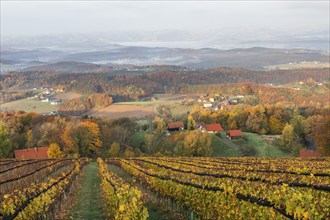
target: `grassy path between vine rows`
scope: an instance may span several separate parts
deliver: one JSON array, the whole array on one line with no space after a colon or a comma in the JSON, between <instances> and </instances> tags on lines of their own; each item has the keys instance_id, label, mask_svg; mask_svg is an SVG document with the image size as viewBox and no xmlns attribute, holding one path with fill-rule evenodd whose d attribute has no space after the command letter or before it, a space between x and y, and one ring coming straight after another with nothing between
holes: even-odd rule
<instances>
[{"instance_id":1,"label":"grassy path between vine rows","mask_svg":"<svg viewBox=\"0 0 330 220\"><path fill-rule=\"evenodd\" d=\"M149 214L148 220L174 220L187 219L182 215L183 214L178 212L171 209L165 205L158 201L156 194L151 191L137 181L135 181L133 177L124 172L120 167L113 165L108 164L108 170L114 173L120 177L126 182L138 188L143 194L143 199L148 210L148 214Z\"/></svg>"},{"instance_id":2,"label":"grassy path between vine rows","mask_svg":"<svg viewBox=\"0 0 330 220\"><path fill-rule=\"evenodd\" d=\"M103 215L103 202L101 197L100 190L101 179L98 173L98 166L96 162L91 162L84 168L83 173L82 179L80 180L80 184L70 213L71 213L70 219L85 220L91 220L104 219Z\"/></svg>"}]
</instances>

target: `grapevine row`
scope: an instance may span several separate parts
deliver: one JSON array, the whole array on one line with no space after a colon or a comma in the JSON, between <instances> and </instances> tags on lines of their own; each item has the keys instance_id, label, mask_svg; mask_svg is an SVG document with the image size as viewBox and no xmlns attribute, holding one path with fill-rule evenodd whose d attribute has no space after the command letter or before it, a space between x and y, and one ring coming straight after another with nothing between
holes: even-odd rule
<instances>
[{"instance_id":1,"label":"grapevine row","mask_svg":"<svg viewBox=\"0 0 330 220\"><path fill-rule=\"evenodd\" d=\"M145 170L141 167L124 160L121 161L121 166L125 171L141 180L158 193L163 196L169 197L177 201L180 205L185 206L193 210L198 215L206 219L226 219L231 218L242 219L247 216L253 218L257 218L261 216L265 218L282 218L287 217L291 218L292 216L286 214L285 210L276 207L270 202L266 200L249 196L245 196L240 194L234 194L227 190L219 187L211 186L210 187L195 183L181 180L178 178L156 174Z\"/></svg>"},{"instance_id":2,"label":"grapevine row","mask_svg":"<svg viewBox=\"0 0 330 220\"><path fill-rule=\"evenodd\" d=\"M82 166L87 163L87 160L83 159L75 162L68 171L57 176L58 177L51 178L39 184L33 184L29 187L25 189L21 190L16 190L11 194L5 195L1 205L0 216L3 220L22 219L37 219L44 215L44 214L48 212L52 205L54 205L57 201L62 195L70 186L73 181L75 176L79 173Z\"/></svg>"},{"instance_id":3,"label":"grapevine row","mask_svg":"<svg viewBox=\"0 0 330 220\"><path fill-rule=\"evenodd\" d=\"M51 160L55 160L53 159L44 159L42 160L27 161L23 161L27 163L25 163L18 165L15 166L7 169L5 170L0 171L0 174L6 173L6 172L14 170L25 166L37 163L41 163L46 161L46 162Z\"/></svg>"},{"instance_id":4,"label":"grapevine row","mask_svg":"<svg viewBox=\"0 0 330 220\"><path fill-rule=\"evenodd\" d=\"M254 198L260 201L267 201L271 203L274 210L280 211L283 215L287 215L296 218L302 218L305 216L310 216L311 218L318 219L329 218L329 210L330 206L327 201L330 199L330 195L329 193L312 189L305 189L293 187L289 187L285 184L280 186L256 182L236 180L229 178L218 179L213 177L201 177L193 174L176 172L164 168L160 168L154 165L149 165L143 164L143 168L139 165L124 160L123 164L127 167L134 166L139 169L140 174L142 170L150 174L156 175L155 178L163 177L163 181L187 183L196 187L200 186L204 189L223 191L227 196L229 194L237 199L241 199L245 197L250 198ZM270 204L266 202L265 205Z\"/></svg>"},{"instance_id":5,"label":"grapevine row","mask_svg":"<svg viewBox=\"0 0 330 220\"><path fill-rule=\"evenodd\" d=\"M47 164L32 171L21 175L19 175L13 178L5 180L0 181L0 185L11 182L19 180L34 174L44 169L49 168L52 166L53 166L59 163L67 161L71 161L71 159L64 159L62 160L57 160L51 163L52 164Z\"/></svg>"},{"instance_id":6,"label":"grapevine row","mask_svg":"<svg viewBox=\"0 0 330 220\"><path fill-rule=\"evenodd\" d=\"M314 175L312 176L326 177L330 177L330 169L327 173L321 172L313 172L307 171L303 168L301 169L298 167L293 167L281 169L276 168L268 169L263 167L260 169L259 167L255 166L246 166L241 164L237 164L233 166L228 167L228 165L222 166L220 161L218 162L211 162L201 161L197 159L182 159L184 158L177 159L165 158L167 159L161 158L157 158L157 160L170 161L176 163L203 168L212 169L234 171L234 170L241 171L255 172L268 173L290 174L297 175L307 176Z\"/></svg>"},{"instance_id":7,"label":"grapevine row","mask_svg":"<svg viewBox=\"0 0 330 220\"><path fill-rule=\"evenodd\" d=\"M103 198L105 202L106 206L106 217L113 219L147 219L148 215L148 212L141 199L142 193L138 189L127 184L119 177L107 169L107 165L102 159L98 158L99 171L102 180L101 187L103 194Z\"/></svg>"},{"instance_id":8,"label":"grapevine row","mask_svg":"<svg viewBox=\"0 0 330 220\"><path fill-rule=\"evenodd\" d=\"M259 181L265 183L277 185L281 185L286 184L289 186L300 187L309 187L318 190L330 191L330 179L326 182L324 183L329 183L329 185L316 185L308 183L300 182L286 181L282 181L283 176L278 177L274 176L269 176L270 180L265 177L258 177L252 173L250 176L242 172L238 172L232 173L228 172L216 173L205 172L205 170L201 170L204 172L199 171L197 172L190 169L182 169L182 167L177 168L177 167L170 166L166 165L163 163L156 162L152 160L146 159L141 159L137 158L133 160L135 160L144 162L152 164L157 166L160 167L179 172L185 173L189 173L201 176L209 176L219 178L230 178L242 180L255 181ZM245 176L242 175L247 175Z\"/></svg>"},{"instance_id":9,"label":"grapevine row","mask_svg":"<svg viewBox=\"0 0 330 220\"><path fill-rule=\"evenodd\" d=\"M69 165L74 161L72 160L59 160L54 163L39 168L29 173L23 175L19 175L11 179L0 181L1 182L0 187L1 185L0 192L0 202L2 197L5 193L11 192L14 189L20 189L29 186L30 184L42 181L49 176L54 174L58 170Z\"/></svg>"}]
</instances>

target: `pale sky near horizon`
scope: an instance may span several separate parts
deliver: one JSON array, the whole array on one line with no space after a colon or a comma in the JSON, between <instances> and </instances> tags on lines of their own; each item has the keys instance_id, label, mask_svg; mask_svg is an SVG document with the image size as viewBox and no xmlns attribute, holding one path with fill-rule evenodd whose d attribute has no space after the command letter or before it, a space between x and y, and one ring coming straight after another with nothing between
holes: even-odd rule
<instances>
[{"instance_id":1,"label":"pale sky near horizon","mask_svg":"<svg viewBox=\"0 0 330 220\"><path fill-rule=\"evenodd\" d=\"M234 1L144 1L47 1L15 1L1 0L1 36L20 35L29 35L75 33L86 33L116 31L141 31L145 30L149 31L170 30L205 31L217 29L243 29L248 28L263 29L278 29L285 32L296 31L300 32L309 31L329 31L329 1Z\"/></svg>"}]
</instances>

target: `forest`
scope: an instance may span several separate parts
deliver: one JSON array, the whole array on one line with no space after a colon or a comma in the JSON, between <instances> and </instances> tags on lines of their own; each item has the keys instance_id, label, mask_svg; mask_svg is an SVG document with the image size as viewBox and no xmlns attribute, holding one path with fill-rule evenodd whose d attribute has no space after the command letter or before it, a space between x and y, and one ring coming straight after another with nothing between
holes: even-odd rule
<instances>
[{"instance_id":1,"label":"forest","mask_svg":"<svg viewBox=\"0 0 330 220\"><path fill-rule=\"evenodd\" d=\"M285 70L258 71L239 68L229 68L225 67L209 69L175 69L170 66L168 70L165 67L161 68L157 68L153 71L135 74L133 73L129 74L125 71L116 70L116 71L107 70L106 72L88 73L65 73L53 71L38 71L16 72L11 72L2 76L0 82L0 90L6 91L27 89L31 89L35 87L53 87L60 86L70 91L74 91L88 95L94 93L107 93L112 96L114 101L123 101L132 100L136 101L146 96L149 96L155 93L180 93L191 92L191 85L225 84L248 82L261 86L265 84L269 84L278 85L293 82L305 81L312 78L315 82L329 82L329 69L307 69ZM328 88L330 84L325 84Z\"/></svg>"}]
</instances>

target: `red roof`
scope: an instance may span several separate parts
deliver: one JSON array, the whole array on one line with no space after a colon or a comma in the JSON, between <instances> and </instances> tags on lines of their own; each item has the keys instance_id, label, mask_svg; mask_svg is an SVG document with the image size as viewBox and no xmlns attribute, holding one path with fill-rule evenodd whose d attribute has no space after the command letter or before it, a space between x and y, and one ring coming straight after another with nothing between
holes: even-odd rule
<instances>
[{"instance_id":1,"label":"red roof","mask_svg":"<svg viewBox=\"0 0 330 220\"><path fill-rule=\"evenodd\" d=\"M230 130L227 132L230 137L237 137L242 136L242 134L241 130Z\"/></svg>"},{"instance_id":2,"label":"red roof","mask_svg":"<svg viewBox=\"0 0 330 220\"><path fill-rule=\"evenodd\" d=\"M320 155L320 153L314 150L300 150L300 157L305 157L303 158L310 157L319 157Z\"/></svg>"},{"instance_id":3,"label":"red roof","mask_svg":"<svg viewBox=\"0 0 330 220\"><path fill-rule=\"evenodd\" d=\"M209 132L210 131L214 131L218 132L223 131L223 129L220 124L209 124L204 126L205 130Z\"/></svg>"},{"instance_id":4,"label":"red roof","mask_svg":"<svg viewBox=\"0 0 330 220\"><path fill-rule=\"evenodd\" d=\"M178 121L176 122L172 122L168 124L168 127L169 129L182 128L184 127L184 125L182 121Z\"/></svg>"},{"instance_id":5,"label":"red roof","mask_svg":"<svg viewBox=\"0 0 330 220\"><path fill-rule=\"evenodd\" d=\"M25 149L17 150L14 151L16 160L17 159L47 159L48 157L47 153L48 149L48 147L40 147L38 148L29 148Z\"/></svg>"}]
</instances>

